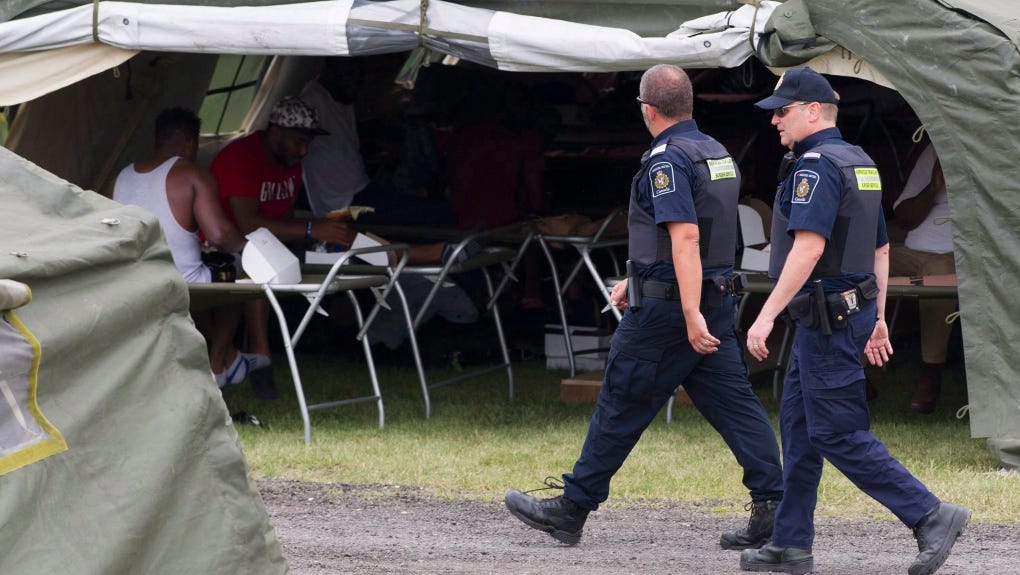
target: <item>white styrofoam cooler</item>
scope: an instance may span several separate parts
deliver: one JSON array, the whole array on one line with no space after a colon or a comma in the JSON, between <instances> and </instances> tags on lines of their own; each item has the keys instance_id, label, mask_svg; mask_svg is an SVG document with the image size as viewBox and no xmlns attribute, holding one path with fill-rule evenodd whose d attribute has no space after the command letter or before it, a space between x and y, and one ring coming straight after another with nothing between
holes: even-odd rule
<instances>
[{"instance_id":1,"label":"white styrofoam cooler","mask_svg":"<svg viewBox=\"0 0 1020 575\"><path fill-rule=\"evenodd\" d=\"M608 330L585 326L568 326L573 350L575 351L599 348L604 351L575 355L575 366L579 371L600 370L604 368L612 332ZM545 352L547 369L570 369L561 325L548 323L545 327Z\"/></svg>"}]
</instances>

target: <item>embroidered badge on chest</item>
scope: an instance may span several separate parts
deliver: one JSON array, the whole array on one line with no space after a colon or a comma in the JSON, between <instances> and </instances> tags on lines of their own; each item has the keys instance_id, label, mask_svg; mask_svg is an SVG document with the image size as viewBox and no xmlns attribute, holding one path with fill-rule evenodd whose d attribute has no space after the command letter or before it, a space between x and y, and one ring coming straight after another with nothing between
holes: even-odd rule
<instances>
[{"instance_id":1,"label":"embroidered badge on chest","mask_svg":"<svg viewBox=\"0 0 1020 575\"><path fill-rule=\"evenodd\" d=\"M672 164L665 162L660 162L652 166L647 174L652 182L652 198L675 191L674 173Z\"/></svg>"},{"instance_id":2,"label":"embroidered badge on chest","mask_svg":"<svg viewBox=\"0 0 1020 575\"><path fill-rule=\"evenodd\" d=\"M791 203L798 203L805 204L809 203L820 178L817 173L809 170L798 170L794 176L794 188Z\"/></svg>"}]
</instances>

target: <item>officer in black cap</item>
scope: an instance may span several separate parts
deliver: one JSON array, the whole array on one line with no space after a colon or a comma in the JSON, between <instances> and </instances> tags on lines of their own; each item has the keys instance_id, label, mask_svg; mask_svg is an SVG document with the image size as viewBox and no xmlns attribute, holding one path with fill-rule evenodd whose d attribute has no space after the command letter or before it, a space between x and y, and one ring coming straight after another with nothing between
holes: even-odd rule
<instances>
[{"instance_id":1,"label":"officer in black cap","mask_svg":"<svg viewBox=\"0 0 1020 575\"><path fill-rule=\"evenodd\" d=\"M781 407L785 493L776 513L772 541L763 548L742 551L741 569L799 574L813 571L814 512L824 459L828 461L867 494L885 506L914 532L920 552L908 571L910 575L929 575L942 565L970 517L970 510L940 500L888 453L886 447L870 432L862 354L874 365L882 365L893 351L883 316L888 273L889 245L881 204L881 182L874 162L858 147L845 142L836 126L838 97L826 79L808 67L787 70L771 95L755 105L771 112L783 146L792 146L797 161L779 189L774 205L769 275L778 281L747 335L747 349L761 361L770 354L765 344L776 319L785 309L797 324Z\"/></svg>"},{"instance_id":2,"label":"officer in black cap","mask_svg":"<svg viewBox=\"0 0 1020 575\"><path fill-rule=\"evenodd\" d=\"M585 442L572 473L563 474L563 496L543 500L513 489L504 499L511 513L528 525L570 545L579 542L587 515L608 498L610 481L652 420L682 383L693 404L719 432L744 470L743 481L752 498L752 516L746 527L723 532L720 544L729 550L762 546L770 537L774 511L783 489L778 445L768 417L748 381L743 356L735 333L732 277L737 235L736 224L740 177L736 165L722 145L700 131L692 118L693 96L690 80L682 69L661 64L646 71L641 80L639 101L642 117L654 140L632 182L629 215L629 278L615 287L610 299L626 313L612 338L605 377Z\"/></svg>"}]
</instances>

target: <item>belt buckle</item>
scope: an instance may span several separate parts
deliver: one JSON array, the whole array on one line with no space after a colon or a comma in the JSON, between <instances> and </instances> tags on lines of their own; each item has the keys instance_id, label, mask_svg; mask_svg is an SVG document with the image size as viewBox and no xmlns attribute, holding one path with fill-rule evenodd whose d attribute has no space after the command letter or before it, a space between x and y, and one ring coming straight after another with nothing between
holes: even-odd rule
<instances>
[{"instance_id":1,"label":"belt buckle","mask_svg":"<svg viewBox=\"0 0 1020 575\"><path fill-rule=\"evenodd\" d=\"M850 314L860 311L859 297L857 288L853 288L839 293L846 305L847 312Z\"/></svg>"}]
</instances>

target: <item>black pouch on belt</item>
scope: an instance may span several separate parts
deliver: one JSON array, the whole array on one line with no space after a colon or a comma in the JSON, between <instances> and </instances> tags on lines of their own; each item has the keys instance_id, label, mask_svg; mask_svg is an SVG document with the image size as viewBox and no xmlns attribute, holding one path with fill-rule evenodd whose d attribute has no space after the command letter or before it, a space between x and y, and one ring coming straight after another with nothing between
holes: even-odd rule
<instances>
[{"instance_id":1,"label":"black pouch on belt","mask_svg":"<svg viewBox=\"0 0 1020 575\"><path fill-rule=\"evenodd\" d=\"M815 326L816 322L816 309L810 294L803 294L793 298L788 305L787 311L791 319L798 322L807 329Z\"/></svg>"},{"instance_id":2,"label":"black pouch on belt","mask_svg":"<svg viewBox=\"0 0 1020 575\"><path fill-rule=\"evenodd\" d=\"M826 302L829 314L830 324L832 329L843 329L847 327L849 316L852 313L856 313L860 308L856 306L856 302L854 302L855 307L851 310L849 306L850 302L846 298L844 293L838 293L826 295ZM856 300L856 290L847 290L853 293L853 299Z\"/></svg>"},{"instance_id":3,"label":"black pouch on belt","mask_svg":"<svg viewBox=\"0 0 1020 575\"><path fill-rule=\"evenodd\" d=\"M729 288L725 276L714 276L703 280L701 299L701 305L708 309L713 309L720 306Z\"/></svg>"},{"instance_id":4,"label":"black pouch on belt","mask_svg":"<svg viewBox=\"0 0 1020 575\"><path fill-rule=\"evenodd\" d=\"M870 278L858 284L857 288L859 291L862 298L867 301L874 300L879 294L879 287L875 278Z\"/></svg>"}]
</instances>

